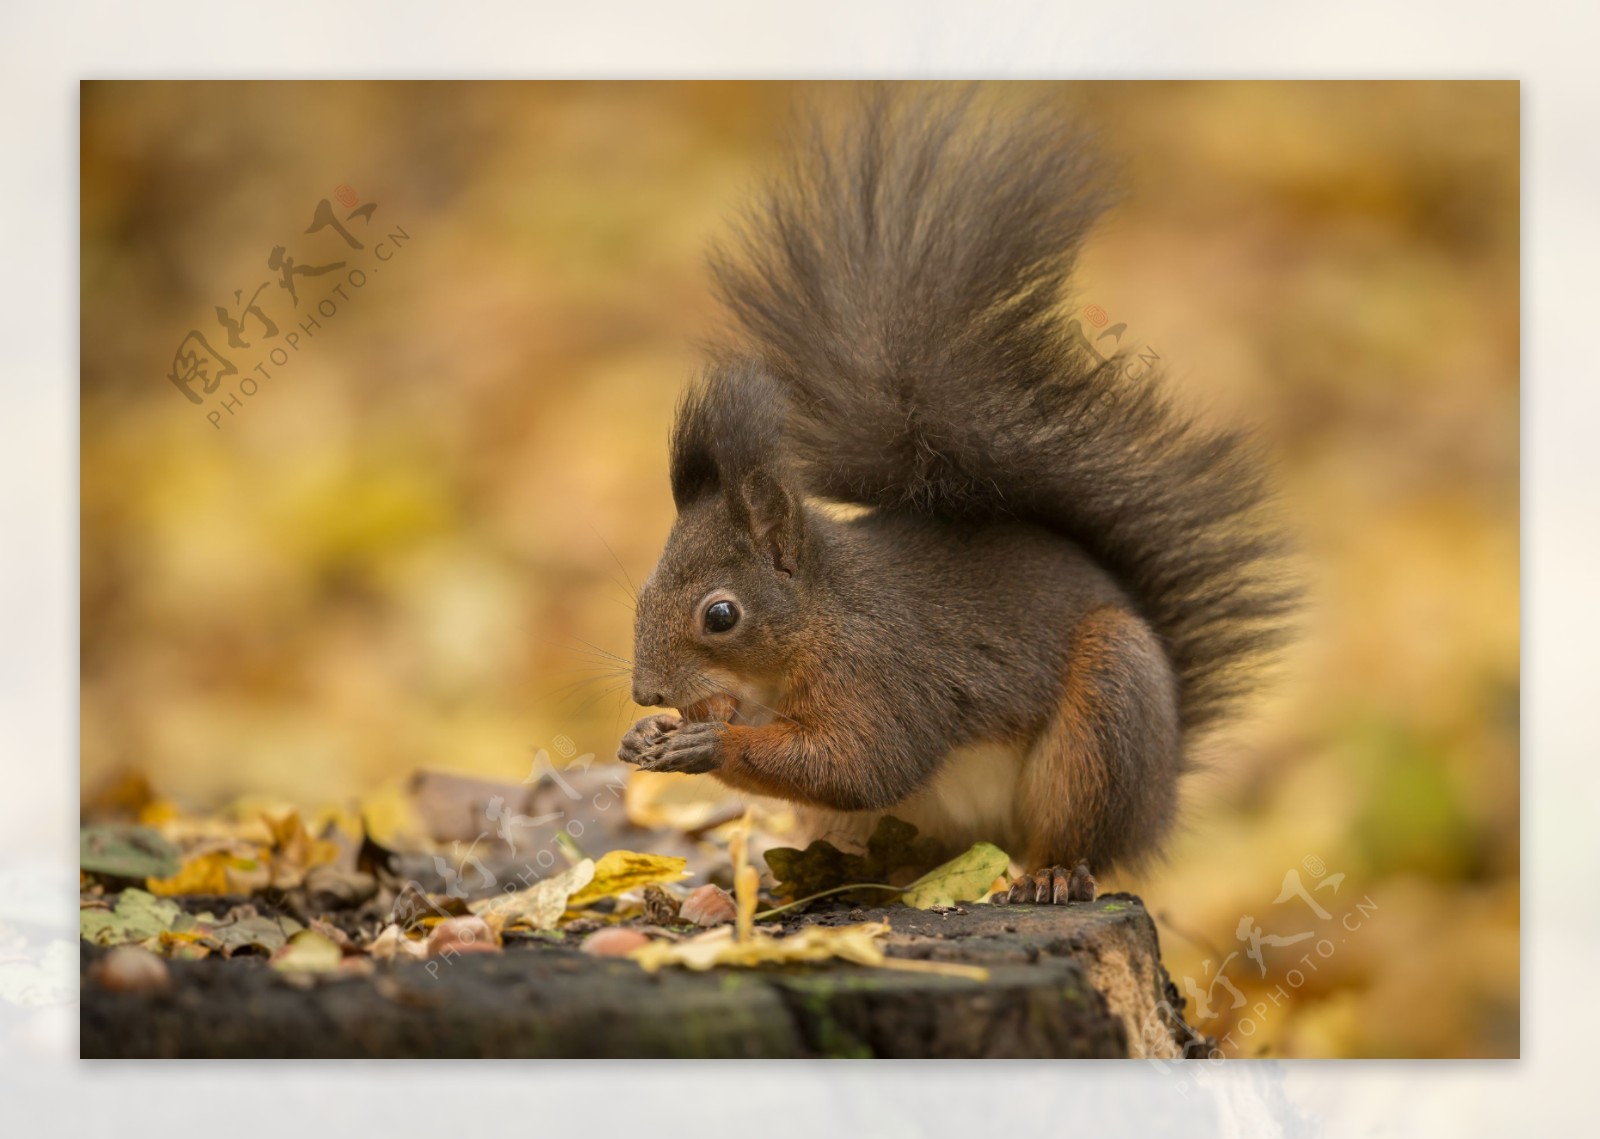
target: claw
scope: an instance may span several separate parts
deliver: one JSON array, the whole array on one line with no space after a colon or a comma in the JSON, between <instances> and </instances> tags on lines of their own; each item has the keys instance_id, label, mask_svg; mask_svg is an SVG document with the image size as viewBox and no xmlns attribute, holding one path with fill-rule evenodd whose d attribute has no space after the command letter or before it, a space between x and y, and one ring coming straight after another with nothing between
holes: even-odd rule
<instances>
[{"instance_id":1,"label":"claw","mask_svg":"<svg viewBox=\"0 0 1600 1139\"><path fill-rule=\"evenodd\" d=\"M1043 904L1062 905L1095 900L1096 885L1086 863L1081 861L1070 871L1061 866L1050 866L1020 877L1004 892L991 898L991 904Z\"/></svg>"}]
</instances>

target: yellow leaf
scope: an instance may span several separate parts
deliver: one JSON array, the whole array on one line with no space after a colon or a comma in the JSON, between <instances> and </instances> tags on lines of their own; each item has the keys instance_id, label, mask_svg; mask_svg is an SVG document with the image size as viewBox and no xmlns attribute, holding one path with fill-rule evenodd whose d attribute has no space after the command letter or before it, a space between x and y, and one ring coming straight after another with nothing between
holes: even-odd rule
<instances>
[{"instance_id":1,"label":"yellow leaf","mask_svg":"<svg viewBox=\"0 0 1600 1139\"><path fill-rule=\"evenodd\" d=\"M649 973L667 965L679 965L699 972L718 965L737 966L815 962L840 959L866 965L880 965L885 958L879 941L890 931L887 922L832 927L812 926L784 938L762 931L747 940L736 940L733 928L724 925L692 938L677 942L660 939L629 954Z\"/></svg>"},{"instance_id":2,"label":"yellow leaf","mask_svg":"<svg viewBox=\"0 0 1600 1139\"><path fill-rule=\"evenodd\" d=\"M258 861L229 850L212 850L186 860L176 874L169 877L148 879L146 884L150 893L160 896L247 894L267 884L268 875Z\"/></svg>"},{"instance_id":3,"label":"yellow leaf","mask_svg":"<svg viewBox=\"0 0 1600 1139\"><path fill-rule=\"evenodd\" d=\"M677 881L687 876L686 859L680 857L653 855L624 851L610 851L596 862L592 881L568 900L568 909L579 909L598 900L648 885Z\"/></svg>"},{"instance_id":4,"label":"yellow leaf","mask_svg":"<svg viewBox=\"0 0 1600 1139\"><path fill-rule=\"evenodd\" d=\"M689 776L673 773L634 770L629 773L624 793L624 804L629 821L636 826L649 830L695 831L719 820L736 816L740 801L733 792L709 776Z\"/></svg>"},{"instance_id":5,"label":"yellow leaf","mask_svg":"<svg viewBox=\"0 0 1600 1139\"><path fill-rule=\"evenodd\" d=\"M405 783L396 781L386 784L361 799L359 807L360 820L368 836L381 846L390 849L414 849L425 841L425 827L417 815L414 799Z\"/></svg>"},{"instance_id":6,"label":"yellow leaf","mask_svg":"<svg viewBox=\"0 0 1600 1139\"><path fill-rule=\"evenodd\" d=\"M158 936L157 941L162 954L169 957L184 959L199 959L209 955L211 948L208 935L194 931L179 931L164 930Z\"/></svg>"},{"instance_id":7,"label":"yellow leaf","mask_svg":"<svg viewBox=\"0 0 1600 1139\"><path fill-rule=\"evenodd\" d=\"M468 910L484 919L497 933L514 924L537 930L553 929L567 908L570 897L590 884L596 873L596 865L593 860L585 859L561 873L538 882L526 889L469 903Z\"/></svg>"},{"instance_id":8,"label":"yellow leaf","mask_svg":"<svg viewBox=\"0 0 1600 1139\"><path fill-rule=\"evenodd\" d=\"M140 824L159 828L176 820L180 814L176 804L169 799L154 799L140 808L137 818Z\"/></svg>"},{"instance_id":9,"label":"yellow leaf","mask_svg":"<svg viewBox=\"0 0 1600 1139\"><path fill-rule=\"evenodd\" d=\"M748 940L736 940L733 928L724 925L683 941L655 940L628 955L651 974L664 967L677 966L703 972L717 966L748 967L842 960L860 965L946 975L987 982L989 973L980 967L938 961L892 958L885 955L881 942L891 929L886 921L834 927L810 926L786 937L777 937L763 930L754 932Z\"/></svg>"},{"instance_id":10,"label":"yellow leaf","mask_svg":"<svg viewBox=\"0 0 1600 1139\"><path fill-rule=\"evenodd\" d=\"M340 855L340 846L332 841L317 839L310 835L297 812L291 811L279 818L263 815L272 837L271 868L271 885L283 890L298 886L303 882L306 872L313 867L334 862Z\"/></svg>"}]
</instances>

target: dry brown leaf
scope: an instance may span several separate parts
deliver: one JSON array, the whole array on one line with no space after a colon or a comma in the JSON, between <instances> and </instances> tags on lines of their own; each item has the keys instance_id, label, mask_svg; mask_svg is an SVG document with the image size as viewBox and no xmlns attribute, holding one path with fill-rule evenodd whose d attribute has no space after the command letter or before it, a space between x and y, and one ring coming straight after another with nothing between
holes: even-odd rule
<instances>
[{"instance_id":1,"label":"dry brown leaf","mask_svg":"<svg viewBox=\"0 0 1600 1139\"><path fill-rule=\"evenodd\" d=\"M481 917L496 931L515 925L536 930L554 929L569 905L569 898L589 885L597 873L594 860L584 859L561 873L538 882L524 890L480 900L468 904L472 913Z\"/></svg>"}]
</instances>

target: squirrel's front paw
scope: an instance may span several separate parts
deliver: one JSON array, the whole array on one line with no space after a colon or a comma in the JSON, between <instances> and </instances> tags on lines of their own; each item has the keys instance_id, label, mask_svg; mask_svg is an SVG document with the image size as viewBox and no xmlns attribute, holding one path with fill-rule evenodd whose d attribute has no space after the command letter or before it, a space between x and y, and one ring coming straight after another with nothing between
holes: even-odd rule
<instances>
[{"instance_id":1,"label":"squirrel's front paw","mask_svg":"<svg viewBox=\"0 0 1600 1139\"><path fill-rule=\"evenodd\" d=\"M625 734L620 743L617 758L623 762L639 764L650 750L679 728L683 721L672 713L657 713L640 720Z\"/></svg>"},{"instance_id":2,"label":"squirrel's front paw","mask_svg":"<svg viewBox=\"0 0 1600 1139\"><path fill-rule=\"evenodd\" d=\"M713 771L722 766L727 725L716 721L683 722L648 747L637 761L641 770L694 774Z\"/></svg>"}]
</instances>

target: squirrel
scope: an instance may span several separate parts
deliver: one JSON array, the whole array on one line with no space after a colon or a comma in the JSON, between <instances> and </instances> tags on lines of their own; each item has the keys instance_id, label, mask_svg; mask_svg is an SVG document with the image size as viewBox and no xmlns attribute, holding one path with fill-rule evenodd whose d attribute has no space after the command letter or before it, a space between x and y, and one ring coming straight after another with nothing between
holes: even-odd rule
<instances>
[{"instance_id":1,"label":"squirrel","mask_svg":"<svg viewBox=\"0 0 1600 1139\"><path fill-rule=\"evenodd\" d=\"M645 716L622 739L618 758L646 770L710 774L733 789L797 803L817 832L862 841L879 817L892 813L953 852L989 840L1013 856L1015 881L992 901L1060 903L1095 897L1094 875L1139 866L1162 850L1196 738L1234 712L1287 632L1297 599L1262 465L1241 432L1205 429L1175 410L1150 375L1128 376L1124 358L1101 359L1062 311L1078 249L1112 195L1091 139L1040 104L1003 119L976 114L972 95L905 100L879 91L840 138L817 133L799 161L769 189L732 246L712 250L712 275L733 327L680 403L670 435L670 483L677 515L658 565L638 590L631 692L637 705L679 710Z\"/></svg>"}]
</instances>

